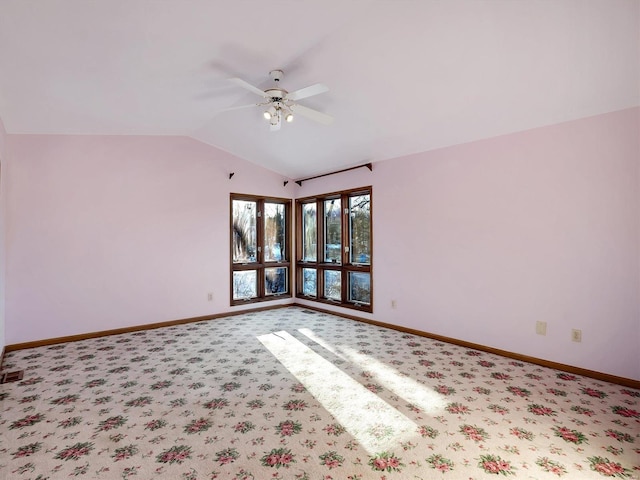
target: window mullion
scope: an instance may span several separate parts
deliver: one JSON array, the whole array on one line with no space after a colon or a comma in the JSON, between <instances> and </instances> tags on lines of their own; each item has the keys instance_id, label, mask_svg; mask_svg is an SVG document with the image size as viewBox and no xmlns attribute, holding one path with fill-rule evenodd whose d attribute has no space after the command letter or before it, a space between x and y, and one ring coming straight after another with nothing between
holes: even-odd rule
<instances>
[{"instance_id":1,"label":"window mullion","mask_svg":"<svg viewBox=\"0 0 640 480\"><path fill-rule=\"evenodd\" d=\"M316 218L316 226L317 238L316 243L317 247L316 252L316 260L318 264L325 263L325 253L326 249L325 240L325 214L324 201L318 200L316 203L316 209L317 213Z\"/></svg>"},{"instance_id":2,"label":"window mullion","mask_svg":"<svg viewBox=\"0 0 640 480\"><path fill-rule=\"evenodd\" d=\"M324 220L324 202L321 198L316 201L316 228L317 238L316 242L317 248L316 252L317 278L317 298L325 298L325 269L321 265L325 262L324 254L326 246L325 247Z\"/></svg>"},{"instance_id":3,"label":"window mullion","mask_svg":"<svg viewBox=\"0 0 640 480\"><path fill-rule=\"evenodd\" d=\"M316 282L317 294L317 298L321 299L325 298L324 279L324 268L322 268L318 266L317 271L317 278Z\"/></svg>"},{"instance_id":4,"label":"window mullion","mask_svg":"<svg viewBox=\"0 0 640 480\"><path fill-rule=\"evenodd\" d=\"M342 233L341 231L342 253L341 286L341 304L347 304L347 286L348 281L347 272L347 267L350 263L350 250L349 246L350 242L349 221L349 208L348 195L344 194L341 197L342 214L341 223Z\"/></svg>"},{"instance_id":5,"label":"window mullion","mask_svg":"<svg viewBox=\"0 0 640 480\"><path fill-rule=\"evenodd\" d=\"M257 287L258 293L258 297L262 298L265 296L264 275L264 214L265 204L264 200L259 200L257 203L257 211L256 213L257 217L256 221L257 235L257 265L256 265L258 280L257 278L258 283Z\"/></svg>"},{"instance_id":6,"label":"window mullion","mask_svg":"<svg viewBox=\"0 0 640 480\"><path fill-rule=\"evenodd\" d=\"M349 264L349 238L350 234L349 229L349 214L348 195L342 195L341 198L342 211L341 226L342 230L341 234L342 250L342 265L345 266ZM345 297L343 292L343 302Z\"/></svg>"}]
</instances>

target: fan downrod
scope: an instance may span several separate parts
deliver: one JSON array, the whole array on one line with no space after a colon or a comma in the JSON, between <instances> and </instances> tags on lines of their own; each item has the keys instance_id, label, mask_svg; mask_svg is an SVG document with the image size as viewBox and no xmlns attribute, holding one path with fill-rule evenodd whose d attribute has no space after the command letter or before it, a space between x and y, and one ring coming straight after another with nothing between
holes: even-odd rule
<instances>
[{"instance_id":1,"label":"fan downrod","mask_svg":"<svg viewBox=\"0 0 640 480\"><path fill-rule=\"evenodd\" d=\"M274 82L278 82L283 78L284 74L282 70L273 70L269 72L269 74L271 78Z\"/></svg>"}]
</instances>

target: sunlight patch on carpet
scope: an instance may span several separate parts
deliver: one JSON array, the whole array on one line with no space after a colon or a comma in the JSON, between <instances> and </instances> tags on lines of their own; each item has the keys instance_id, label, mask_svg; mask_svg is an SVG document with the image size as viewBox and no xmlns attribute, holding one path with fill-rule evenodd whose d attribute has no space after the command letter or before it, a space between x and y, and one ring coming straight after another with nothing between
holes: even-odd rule
<instances>
[{"instance_id":1,"label":"sunlight patch on carpet","mask_svg":"<svg viewBox=\"0 0 640 480\"><path fill-rule=\"evenodd\" d=\"M311 329L307 328L302 328L297 330L307 337L333 354L344 360L347 360L338 350L314 333Z\"/></svg>"},{"instance_id":2,"label":"sunlight patch on carpet","mask_svg":"<svg viewBox=\"0 0 640 480\"><path fill-rule=\"evenodd\" d=\"M305 387L370 454L395 448L402 442L416 436L418 426L412 421L348 375L285 331L281 331L256 337Z\"/></svg>"},{"instance_id":3,"label":"sunlight patch on carpet","mask_svg":"<svg viewBox=\"0 0 640 480\"><path fill-rule=\"evenodd\" d=\"M388 389L425 413L433 416L442 414L447 403L443 395L425 386L408 376L400 374L396 369L378 360L370 355L361 354L354 349L347 347L341 347L341 350L348 360L361 367L380 383Z\"/></svg>"},{"instance_id":4,"label":"sunlight patch on carpet","mask_svg":"<svg viewBox=\"0 0 640 480\"><path fill-rule=\"evenodd\" d=\"M444 396L432 389L428 388L406 375L400 374L397 369L378 360L373 356L360 353L355 349L345 346L335 347L329 344L308 328L301 328L299 332L340 358L352 362L361 368L376 381L395 394L427 414L434 416L442 413L447 403Z\"/></svg>"}]
</instances>

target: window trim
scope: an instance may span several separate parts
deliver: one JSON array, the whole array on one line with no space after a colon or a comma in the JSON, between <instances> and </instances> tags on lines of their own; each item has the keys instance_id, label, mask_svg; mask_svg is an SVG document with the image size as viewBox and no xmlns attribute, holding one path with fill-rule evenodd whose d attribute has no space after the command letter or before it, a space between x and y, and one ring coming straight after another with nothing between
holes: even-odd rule
<instances>
[{"instance_id":1,"label":"window trim","mask_svg":"<svg viewBox=\"0 0 640 480\"><path fill-rule=\"evenodd\" d=\"M246 194L231 193L229 202L230 214L230 243L229 247L230 277L229 299L231 306L246 305L252 303L276 300L293 297L293 277L291 257L292 243L292 199L284 198ZM256 217L256 244L258 251L256 262L244 263L234 263L234 249L233 204L234 200L256 202L256 211L262 213ZM265 234L264 229L264 203L276 203L285 205L285 248L282 252L283 260L264 262L264 253ZM257 270L256 297L234 299L234 272ZM267 294L265 286L265 271L269 268L287 268L287 292L276 294Z\"/></svg>"},{"instance_id":2,"label":"window trim","mask_svg":"<svg viewBox=\"0 0 640 480\"><path fill-rule=\"evenodd\" d=\"M372 313L373 309L373 191L371 186L363 187L296 199L295 207L296 255L295 259L296 279L295 283L296 297L301 299ZM359 195L369 195L369 240L370 254L369 263L350 263L350 251L344 247L351 247L350 222L349 215L343 211L350 208L348 198ZM341 199L341 263L325 262L325 200ZM316 203L316 261L303 260L304 237L303 204ZM349 275L353 272L369 274L370 288L370 303L363 303L349 300ZM341 300L337 301L326 297L324 291L325 271L340 271L341 285ZM316 269L316 297L303 293L304 281L303 268Z\"/></svg>"}]
</instances>

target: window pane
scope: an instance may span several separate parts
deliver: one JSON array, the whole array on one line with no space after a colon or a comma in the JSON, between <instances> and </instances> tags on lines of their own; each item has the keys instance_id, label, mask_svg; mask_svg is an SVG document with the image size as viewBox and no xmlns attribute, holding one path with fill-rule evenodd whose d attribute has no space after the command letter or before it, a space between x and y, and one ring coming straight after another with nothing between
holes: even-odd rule
<instances>
[{"instance_id":1,"label":"window pane","mask_svg":"<svg viewBox=\"0 0 640 480\"><path fill-rule=\"evenodd\" d=\"M238 200L233 200L233 263L245 263L256 262L256 253L257 249L256 240L256 202L252 201Z\"/></svg>"},{"instance_id":2,"label":"window pane","mask_svg":"<svg viewBox=\"0 0 640 480\"><path fill-rule=\"evenodd\" d=\"M354 196L349 198L350 220L350 263L371 264L371 259L370 219L370 194Z\"/></svg>"},{"instance_id":3,"label":"window pane","mask_svg":"<svg viewBox=\"0 0 640 480\"><path fill-rule=\"evenodd\" d=\"M341 271L329 270L325 270L324 275L324 283L325 297L339 301L341 301Z\"/></svg>"},{"instance_id":4,"label":"window pane","mask_svg":"<svg viewBox=\"0 0 640 480\"><path fill-rule=\"evenodd\" d=\"M302 257L302 261L317 261L317 209L315 203L305 203L302 207L303 248Z\"/></svg>"},{"instance_id":5,"label":"window pane","mask_svg":"<svg viewBox=\"0 0 640 480\"><path fill-rule=\"evenodd\" d=\"M288 292L287 277L287 267L277 267L275 268L265 268L265 295L274 295Z\"/></svg>"},{"instance_id":6,"label":"window pane","mask_svg":"<svg viewBox=\"0 0 640 480\"><path fill-rule=\"evenodd\" d=\"M302 291L303 295L313 296L317 296L317 273L316 269L304 268L302 270L303 278L303 282Z\"/></svg>"},{"instance_id":7,"label":"window pane","mask_svg":"<svg viewBox=\"0 0 640 480\"><path fill-rule=\"evenodd\" d=\"M325 245L324 262L341 263L341 203L340 199L333 199L324 201L325 218L324 219L324 241Z\"/></svg>"},{"instance_id":8,"label":"window pane","mask_svg":"<svg viewBox=\"0 0 640 480\"><path fill-rule=\"evenodd\" d=\"M354 302L369 304L371 299L370 292L370 274L362 272L349 272L349 301Z\"/></svg>"},{"instance_id":9,"label":"window pane","mask_svg":"<svg viewBox=\"0 0 640 480\"><path fill-rule=\"evenodd\" d=\"M257 270L248 270L246 271L239 271L233 272L233 299L235 300L253 298L257 296Z\"/></svg>"},{"instance_id":10,"label":"window pane","mask_svg":"<svg viewBox=\"0 0 640 480\"><path fill-rule=\"evenodd\" d=\"M264 218L265 240L264 251L264 262L270 262L274 261L277 262L285 260L282 255L285 250L286 227L285 229L285 205L277 203L265 203L264 207L265 211Z\"/></svg>"}]
</instances>

